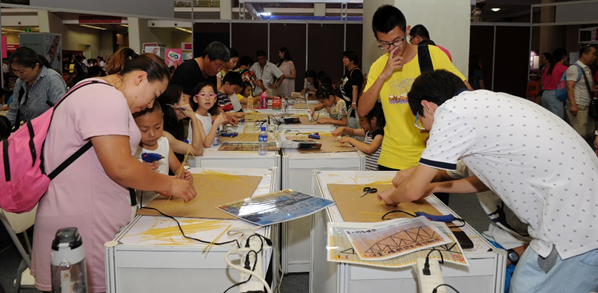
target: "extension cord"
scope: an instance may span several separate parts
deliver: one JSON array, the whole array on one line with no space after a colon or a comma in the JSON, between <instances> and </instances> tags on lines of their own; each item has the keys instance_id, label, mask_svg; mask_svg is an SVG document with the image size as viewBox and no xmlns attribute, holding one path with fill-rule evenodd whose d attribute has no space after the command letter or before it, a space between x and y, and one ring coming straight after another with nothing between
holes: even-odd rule
<instances>
[{"instance_id":1,"label":"extension cord","mask_svg":"<svg viewBox=\"0 0 598 293\"><path fill-rule=\"evenodd\" d=\"M263 277L262 253L257 253L257 261L256 258L256 254L248 252L251 250L258 251L261 249L266 249L267 245L265 241L263 243L263 247L259 236L255 236L250 238L249 244L249 248L244 247L240 250L246 254L240 254L241 258L241 265L244 265L246 255L249 254L249 262L250 266L250 271L256 261L254 272ZM243 284L239 286L239 293L245 293L264 292L264 287L263 283L253 276L248 282ZM239 281L242 282L249 279L250 275L244 272L240 272L240 277ZM244 233L244 237L242 237L241 242L243 246L244 246L247 241L247 237L253 234Z\"/></svg>"},{"instance_id":2,"label":"extension cord","mask_svg":"<svg viewBox=\"0 0 598 293\"><path fill-rule=\"evenodd\" d=\"M444 283L440 267L440 263L436 260L431 259L429 262L429 267L430 275L424 275L423 271L425 264L425 258L418 258L415 268L417 273L418 279L419 289L419 293L432 293L435 288L439 285ZM446 289L444 286L437 289L436 293L446 293Z\"/></svg>"}]
</instances>

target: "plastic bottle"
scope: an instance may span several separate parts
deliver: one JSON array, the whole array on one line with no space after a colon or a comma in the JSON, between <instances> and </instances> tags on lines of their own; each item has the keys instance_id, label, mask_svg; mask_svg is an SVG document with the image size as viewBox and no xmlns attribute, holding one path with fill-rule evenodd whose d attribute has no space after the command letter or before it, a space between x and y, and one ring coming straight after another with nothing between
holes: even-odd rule
<instances>
[{"instance_id":1,"label":"plastic bottle","mask_svg":"<svg viewBox=\"0 0 598 293\"><path fill-rule=\"evenodd\" d=\"M263 93L262 91L260 102L260 108L264 109L268 107L268 94L265 90Z\"/></svg>"},{"instance_id":2,"label":"plastic bottle","mask_svg":"<svg viewBox=\"0 0 598 293\"><path fill-rule=\"evenodd\" d=\"M217 132L212 144L212 146L219 146L220 144L220 137L219 139L220 133L218 128L217 131Z\"/></svg>"},{"instance_id":3,"label":"plastic bottle","mask_svg":"<svg viewBox=\"0 0 598 293\"><path fill-rule=\"evenodd\" d=\"M85 254L81 237L76 227L67 227L58 230L52 243L51 260L52 292L87 293L87 280Z\"/></svg>"},{"instance_id":4,"label":"plastic bottle","mask_svg":"<svg viewBox=\"0 0 598 293\"><path fill-rule=\"evenodd\" d=\"M259 134L258 137L259 144L258 145L258 154L262 156L265 155L266 155L267 151L266 149L267 147L267 143L268 137L265 126L262 126Z\"/></svg>"}]
</instances>

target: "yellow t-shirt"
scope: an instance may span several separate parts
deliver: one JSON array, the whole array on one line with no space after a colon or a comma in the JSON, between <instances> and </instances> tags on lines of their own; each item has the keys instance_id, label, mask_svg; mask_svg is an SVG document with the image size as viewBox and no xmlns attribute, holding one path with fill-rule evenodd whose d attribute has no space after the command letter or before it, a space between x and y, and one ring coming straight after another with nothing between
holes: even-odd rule
<instances>
[{"instance_id":1,"label":"yellow t-shirt","mask_svg":"<svg viewBox=\"0 0 598 293\"><path fill-rule=\"evenodd\" d=\"M421 75L417 54L413 60L403 65L402 70L396 70L390 78L384 83L379 95L382 105L386 121L386 125L384 129L385 134L378 163L383 166L394 169L405 169L417 165L425 146L425 140L429 134L420 132L414 125L415 117L412 113L408 103L407 94L410 90L414 80ZM434 46L429 46L429 50L434 69L444 69L453 73L465 80L464 76L456 69L444 52ZM367 85L364 90L365 93L377 79L387 63L389 56L388 52L376 60L370 68Z\"/></svg>"}]
</instances>

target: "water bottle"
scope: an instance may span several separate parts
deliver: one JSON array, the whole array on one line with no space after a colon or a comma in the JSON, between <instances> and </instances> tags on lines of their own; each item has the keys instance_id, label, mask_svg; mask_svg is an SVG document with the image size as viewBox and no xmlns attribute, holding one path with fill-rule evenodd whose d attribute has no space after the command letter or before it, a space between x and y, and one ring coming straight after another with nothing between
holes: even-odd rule
<instances>
[{"instance_id":1,"label":"water bottle","mask_svg":"<svg viewBox=\"0 0 598 293\"><path fill-rule=\"evenodd\" d=\"M54 240L52 242L51 263L52 293L87 293L87 281L85 255L81 237L76 227L60 228L56 233Z\"/></svg>"},{"instance_id":2,"label":"water bottle","mask_svg":"<svg viewBox=\"0 0 598 293\"><path fill-rule=\"evenodd\" d=\"M212 144L212 146L219 146L220 144L220 137L219 139L220 133L218 128L217 131L217 132Z\"/></svg>"},{"instance_id":3,"label":"water bottle","mask_svg":"<svg viewBox=\"0 0 598 293\"><path fill-rule=\"evenodd\" d=\"M259 144L258 147L258 154L264 156L262 155L266 155L267 151L266 149L267 147L267 143L268 137L265 126L262 126L258 137Z\"/></svg>"}]
</instances>

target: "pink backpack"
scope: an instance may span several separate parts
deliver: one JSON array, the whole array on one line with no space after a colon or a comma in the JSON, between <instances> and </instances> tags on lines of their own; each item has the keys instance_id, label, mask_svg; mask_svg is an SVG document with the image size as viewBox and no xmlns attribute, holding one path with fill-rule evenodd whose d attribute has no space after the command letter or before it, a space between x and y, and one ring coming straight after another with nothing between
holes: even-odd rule
<instances>
[{"instance_id":1,"label":"pink backpack","mask_svg":"<svg viewBox=\"0 0 598 293\"><path fill-rule=\"evenodd\" d=\"M90 80L77 85L63 96L57 104L41 115L26 123L9 137L2 140L0 144L0 162L2 166L0 170L0 207L8 212L21 213L32 210L49 188L50 181L84 153L92 147L91 140L73 154L48 175L45 174L43 163L43 148L47 133L55 110L65 98L81 87L91 84L105 84L98 81Z\"/></svg>"}]
</instances>

